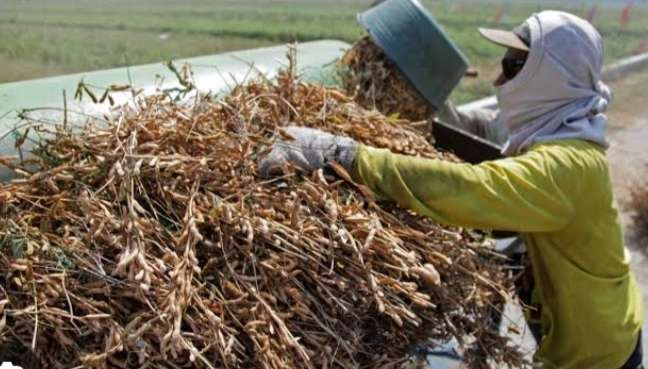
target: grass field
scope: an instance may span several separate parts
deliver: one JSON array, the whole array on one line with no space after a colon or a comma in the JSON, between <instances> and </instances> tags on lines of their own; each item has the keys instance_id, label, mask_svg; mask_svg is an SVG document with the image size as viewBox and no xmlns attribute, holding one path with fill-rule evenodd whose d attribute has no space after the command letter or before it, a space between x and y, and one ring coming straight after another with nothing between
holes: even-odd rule
<instances>
[{"instance_id":1,"label":"grass field","mask_svg":"<svg viewBox=\"0 0 648 369\"><path fill-rule=\"evenodd\" d=\"M351 42L362 35L362 30L356 25L355 14L370 5L369 0L264 0L219 1L215 0L102 0L1 0L0 8L0 83L60 74L151 62L296 41L306 41L327 38L339 39ZM440 1L423 1L482 74L479 79L465 81L455 94L454 100L465 101L493 92L489 82L494 76L502 50L481 40L476 31L477 26L495 26L494 17L499 3L495 1L454 0ZM634 12L631 24L624 30L619 30L619 7L600 7L595 23L605 37L608 61L632 54L648 44L648 9L638 7ZM538 5L513 3L500 27L510 28L538 9ZM561 5L557 3L546 7L565 9L581 15L586 11L585 7Z\"/></svg>"}]
</instances>

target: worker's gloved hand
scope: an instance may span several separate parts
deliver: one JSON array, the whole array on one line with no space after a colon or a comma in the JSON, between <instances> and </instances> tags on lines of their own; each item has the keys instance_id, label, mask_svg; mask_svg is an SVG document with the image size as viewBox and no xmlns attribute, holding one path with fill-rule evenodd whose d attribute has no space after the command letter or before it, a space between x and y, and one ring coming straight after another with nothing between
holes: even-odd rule
<instances>
[{"instance_id":1,"label":"worker's gloved hand","mask_svg":"<svg viewBox=\"0 0 648 369\"><path fill-rule=\"evenodd\" d=\"M329 133L314 129L303 127L290 126L282 130L295 140L291 141L279 140L273 144L271 152L259 162L258 171L261 176L267 177L277 172L285 162L289 162L306 171L311 171L325 167L329 162L334 161L351 171L355 159L358 143L352 139L347 137L336 136Z\"/></svg>"}]
</instances>

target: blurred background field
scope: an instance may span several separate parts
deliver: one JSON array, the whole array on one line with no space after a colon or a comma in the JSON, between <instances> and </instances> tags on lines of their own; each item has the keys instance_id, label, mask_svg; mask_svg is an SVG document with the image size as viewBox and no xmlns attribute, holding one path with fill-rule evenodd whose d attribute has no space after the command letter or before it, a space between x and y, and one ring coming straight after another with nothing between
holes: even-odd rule
<instances>
[{"instance_id":1,"label":"blurred background field","mask_svg":"<svg viewBox=\"0 0 648 369\"><path fill-rule=\"evenodd\" d=\"M356 13L371 6L371 0L295 0L291 1L261 0L214 1L200 0L1 0L0 8L0 82L5 82L151 62L300 41L323 39L338 39L353 43L363 32L355 21ZM497 72L502 50L482 40L475 29L480 26L510 28L524 20L530 13L542 9L562 9L583 16L592 11L592 5L598 2L594 23L605 37L607 62L648 50L648 7L646 0L636 2L627 27L620 27L620 14L624 1L591 2L579 1L517 1L423 0L425 4L481 73L479 79L465 80L452 97L456 102L464 102L492 93L491 81Z\"/></svg>"}]
</instances>

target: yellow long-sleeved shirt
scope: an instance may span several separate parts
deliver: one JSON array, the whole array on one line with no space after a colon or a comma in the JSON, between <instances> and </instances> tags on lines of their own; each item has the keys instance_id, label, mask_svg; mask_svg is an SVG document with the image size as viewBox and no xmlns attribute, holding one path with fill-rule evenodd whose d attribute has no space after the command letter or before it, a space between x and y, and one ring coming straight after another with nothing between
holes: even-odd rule
<instances>
[{"instance_id":1,"label":"yellow long-sleeved shirt","mask_svg":"<svg viewBox=\"0 0 648 369\"><path fill-rule=\"evenodd\" d=\"M441 223L472 228L516 231L520 233L527 246L533 269L537 296L542 307L541 321L545 335L536 354L536 359L548 368L573 369L615 369L621 367L633 351L642 323L642 308L639 288L629 268L629 255L624 247L622 229L612 192L607 161L604 152L594 144L577 140L566 140L537 145L522 155L475 165L451 163L438 160L424 159L393 154L388 151L361 146L358 151L354 171L355 178L369 187L380 197L391 199Z\"/></svg>"}]
</instances>

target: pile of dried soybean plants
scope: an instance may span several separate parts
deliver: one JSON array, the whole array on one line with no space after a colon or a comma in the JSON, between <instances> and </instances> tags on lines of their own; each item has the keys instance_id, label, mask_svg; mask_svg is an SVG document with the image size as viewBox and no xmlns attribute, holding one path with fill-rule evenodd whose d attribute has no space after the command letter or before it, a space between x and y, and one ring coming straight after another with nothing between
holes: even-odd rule
<instances>
[{"instance_id":1,"label":"pile of dried soybean plants","mask_svg":"<svg viewBox=\"0 0 648 369\"><path fill-rule=\"evenodd\" d=\"M648 183L644 182L635 184L635 189L631 191L629 204L627 206L631 212L632 216L631 217L632 222L631 235L635 240L637 245L640 250L648 254Z\"/></svg>"},{"instance_id":2,"label":"pile of dried soybean plants","mask_svg":"<svg viewBox=\"0 0 648 369\"><path fill-rule=\"evenodd\" d=\"M375 109L387 116L397 115L401 118L416 122L429 119L435 112L422 96L409 82L399 70L393 62L389 60L381 48L374 43L368 35L355 42L340 60L340 74L345 89L349 94L354 96L354 100L367 109Z\"/></svg>"},{"instance_id":3,"label":"pile of dried soybean plants","mask_svg":"<svg viewBox=\"0 0 648 369\"><path fill-rule=\"evenodd\" d=\"M490 322L511 287L504 264L467 231L442 227L397 207L379 206L341 172L305 174L286 166L283 176L265 180L256 175L256 164L283 126L296 123L354 137L362 142L410 154L437 157L442 155L402 122L360 108L340 91L298 83L291 68L276 79L239 86L222 102L203 98L194 104L177 104L163 94L140 99L136 108L120 107L110 125L92 124L77 134L58 126L39 151L38 158L16 169L22 177L0 187L0 355L31 367L58 368L394 368L409 366L412 354L432 339L440 341L453 337L466 340L466 358L471 367L486 367L486 362L520 364L520 357Z\"/></svg>"}]
</instances>

